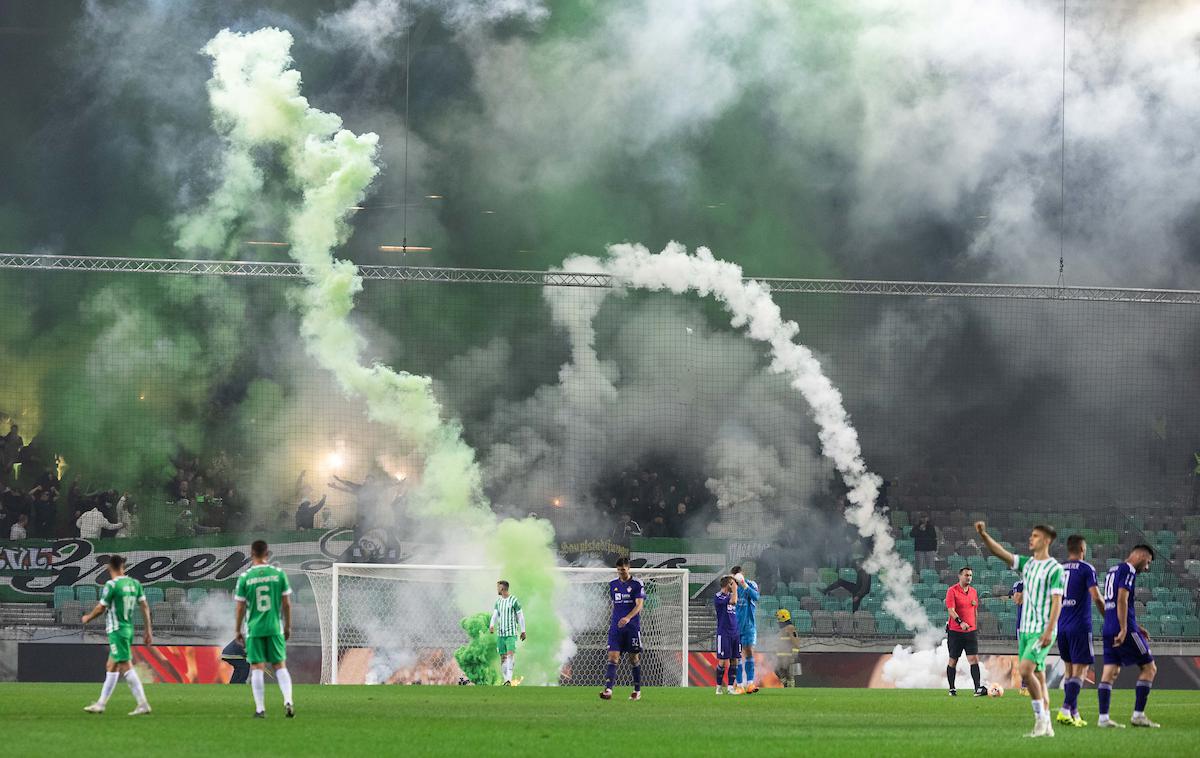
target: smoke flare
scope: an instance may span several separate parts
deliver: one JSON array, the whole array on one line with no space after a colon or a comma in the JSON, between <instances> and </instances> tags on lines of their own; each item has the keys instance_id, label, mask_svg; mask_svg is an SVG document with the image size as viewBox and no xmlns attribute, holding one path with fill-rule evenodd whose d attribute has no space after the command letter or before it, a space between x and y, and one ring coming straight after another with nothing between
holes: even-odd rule
<instances>
[{"instance_id":1,"label":"smoke flare","mask_svg":"<svg viewBox=\"0 0 1200 758\"><path fill-rule=\"evenodd\" d=\"M563 262L562 271L584 273L607 272L618 287L681 294L690 291L715 299L732 315L731 326L744 330L751 339L768 344L771 356L770 371L787 375L812 408L824 455L832 461L849 489L845 518L874 546L863 567L881 578L887 592L884 608L914 633L919 650L931 648L941 636L912 594L912 567L897 553L887 518L874 509L882 478L867 469L855 431L837 390L821 370L820 362L807 347L793 341L800 325L784 319L767 286L755 281L743 281L741 267L715 258L707 248L701 247L691 256L683 245L671 241L663 251L654 255L643 245L625 244L609 246L607 259L574 255ZM597 313L604 297L589 293L582 298L561 288L552 288L546 293L555 314L571 312L569 324L575 360L596 363L593 332L588 325ZM570 301L577 306L573 311L564 306Z\"/></svg>"},{"instance_id":2,"label":"smoke flare","mask_svg":"<svg viewBox=\"0 0 1200 758\"><path fill-rule=\"evenodd\" d=\"M353 262L335 259L332 251L349 237L348 209L361 203L380 168L377 163L378 137L372 133L357 135L345 129L339 116L312 107L300 92L301 76L291 65L292 35L282 29L267 28L246 34L222 30L202 49L214 62L209 91L215 127L225 140L224 177L205 210L183 221L183 241L213 247L227 237L240 212L249 207L261 182L245 178L263 174L254 161L263 148L274 149L301 198L286 211L290 257L304 265L307 285L296 299L306 351L335 376L345 395L364 399L369 418L390 428L423 457L423 472L413 497L413 508L457 544L480 544L500 575L520 576L529 586L514 585L515 590L537 598L537 645L531 645L522 661L533 683L557 682L563 628L552 609L562 580L556 576L552 529L537 520L506 521L499 525L482 492L480 471L473 451L462 439L459 423L444 420L429 378L363 362L366 339L349 318L363 283Z\"/></svg>"}]
</instances>

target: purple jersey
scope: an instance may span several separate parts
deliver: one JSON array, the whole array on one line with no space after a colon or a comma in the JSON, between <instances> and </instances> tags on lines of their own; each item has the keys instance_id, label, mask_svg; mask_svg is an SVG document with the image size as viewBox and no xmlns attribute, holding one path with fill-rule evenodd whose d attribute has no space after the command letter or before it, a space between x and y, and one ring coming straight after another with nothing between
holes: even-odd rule
<instances>
[{"instance_id":1,"label":"purple jersey","mask_svg":"<svg viewBox=\"0 0 1200 758\"><path fill-rule=\"evenodd\" d=\"M1118 616L1117 603L1119 589L1123 588L1128 591L1127 630L1131 632L1138 629L1135 613L1135 594L1136 570L1128 562L1123 562L1107 571L1103 594L1105 606L1105 616L1102 632L1103 636L1115 636L1120 632L1121 624Z\"/></svg>"},{"instance_id":2,"label":"purple jersey","mask_svg":"<svg viewBox=\"0 0 1200 758\"><path fill-rule=\"evenodd\" d=\"M1024 593L1024 585L1022 580L1019 580L1013 584L1008 594L1011 599L1016 593ZM1017 606L1016 621L1016 629L1019 635L1021 612L1020 606Z\"/></svg>"},{"instance_id":3,"label":"purple jersey","mask_svg":"<svg viewBox=\"0 0 1200 758\"><path fill-rule=\"evenodd\" d=\"M637 600L645 600L645 585L638 579L632 577L626 582L618 578L609 582L609 593L612 604L612 615L610 625L610 629L616 629L619 620L633 611ZM640 630L640 613L629 621L625 628L631 631Z\"/></svg>"},{"instance_id":4,"label":"purple jersey","mask_svg":"<svg viewBox=\"0 0 1200 758\"><path fill-rule=\"evenodd\" d=\"M1095 569L1085 561L1069 561L1061 564L1066 577L1066 586L1062 601L1062 607L1057 628L1058 634L1086 634L1091 632L1092 606L1090 588L1097 586Z\"/></svg>"},{"instance_id":5,"label":"purple jersey","mask_svg":"<svg viewBox=\"0 0 1200 758\"><path fill-rule=\"evenodd\" d=\"M717 620L717 634L732 637L738 637L738 628L736 610L736 604L730 602L732 598L731 593L719 592L714 596L714 604Z\"/></svg>"}]
</instances>

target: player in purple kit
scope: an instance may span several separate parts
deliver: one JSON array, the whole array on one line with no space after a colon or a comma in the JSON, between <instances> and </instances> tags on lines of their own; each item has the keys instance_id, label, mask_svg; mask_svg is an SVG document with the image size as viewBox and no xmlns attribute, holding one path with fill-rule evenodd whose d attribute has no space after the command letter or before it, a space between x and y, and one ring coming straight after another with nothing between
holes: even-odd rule
<instances>
[{"instance_id":1,"label":"player in purple kit","mask_svg":"<svg viewBox=\"0 0 1200 758\"><path fill-rule=\"evenodd\" d=\"M1058 644L1060 656L1065 666L1064 701L1057 718L1058 723L1079 727L1088 725L1079 715L1077 704L1079 695L1084 683L1083 678L1094 663L1091 608L1094 604L1103 617L1105 605L1099 594L1094 568L1084 560L1087 548L1086 540L1081 535L1070 535L1067 540L1068 560L1061 565L1066 578L1062 609L1058 622Z\"/></svg>"},{"instance_id":2,"label":"player in purple kit","mask_svg":"<svg viewBox=\"0 0 1200 758\"><path fill-rule=\"evenodd\" d=\"M731 694L738 694L735 685L737 662L741 657L741 643L736 613L738 601L737 582L733 576L727 575L720 579L720 591L714 596L714 606L717 618L716 637L716 655L717 659L716 680L716 694L723 694L723 680L727 680L727 691Z\"/></svg>"},{"instance_id":3,"label":"player in purple kit","mask_svg":"<svg viewBox=\"0 0 1200 758\"><path fill-rule=\"evenodd\" d=\"M1102 632L1104 643L1104 666L1098 687L1099 715L1098 726L1108 728L1125 726L1109 719L1112 687L1123 665L1138 665L1140 669L1135 692L1135 703L1131 721L1134 726L1156 728L1160 726L1145 715L1145 709L1157 669L1150 651L1146 631L1137 624L1135 612L1135 585L1137 573L1147 572L1155 556L1154 551L1150 546L1142 544L1134 547L1125 562L1107 571L1104 589L1105 620Z\"/></svg>"},{"instance_id":4,"label":"player in purple kit","mask_svg":"<svg viewBox=\"0 0 1200 758\"><path fill-rule=\"evenodd\" d=\"M600 694L601 699L610 700L617 673L617 667L622 653L628 654L631 662L634 687L630 700L641 700L641 677L640 654L641 650L640 627L640 617L645 597L644 583L631 576L629 560L621 557L616 563L618 577L610 582L608 590L612 606L612 613L608 638L608 659L605 688Z\"/></svg>"}]
</instances>

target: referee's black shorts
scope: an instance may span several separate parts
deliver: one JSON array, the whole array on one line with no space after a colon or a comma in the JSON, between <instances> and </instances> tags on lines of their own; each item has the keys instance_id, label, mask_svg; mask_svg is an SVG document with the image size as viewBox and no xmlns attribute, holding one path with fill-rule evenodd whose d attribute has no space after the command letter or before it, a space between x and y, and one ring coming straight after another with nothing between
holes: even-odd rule
<instances>
[{"instance_id":1,"label":"referee's black shorts","mask_svg":"<svg viewBox=\"0 0 1200 758\"><path fill-rule=\"evenodd\" d=\"M949 657L951 659L958 659L963 653L974 656L978 654L978 646L977 631L973 630L967 632L954 630L947 628L948 637L947 641Z\"/></svg>"}]
</instances>

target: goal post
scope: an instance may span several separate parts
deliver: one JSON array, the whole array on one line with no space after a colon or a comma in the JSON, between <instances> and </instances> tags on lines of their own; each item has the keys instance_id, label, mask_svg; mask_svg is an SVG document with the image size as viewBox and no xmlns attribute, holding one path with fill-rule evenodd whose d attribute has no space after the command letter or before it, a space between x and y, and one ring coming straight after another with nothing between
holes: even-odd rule
<instances>
[{"instance_id":1,"label":"goal post","mask_svg":"<svg viewBox=\"0 0 1200 758\"><path fill-rule=\"evenodd\" d=\"M411 564L333 563L328 569L305 571L313 588L321 631L322 683L399 683L450 684L460 682L463 675L453 653L469 640L460 623L464 617L481 612L490 613L495 599L495 570L480 566ZM613 568L556 568L562 582L554 608L565 629L559 685L601 685L607 662L607 639L611 616L608 583L617 576ZM688 686L688 627L689 573L687 569L633 569L632 575L645 583L647 597L641 615L642 669L644 686ZM631 683L630 667L623 658L617 683ZM517 581L511 591L526 604ZM521 672L520 647L516 657L517 675Z\"/></svg>"}]
</instances>

